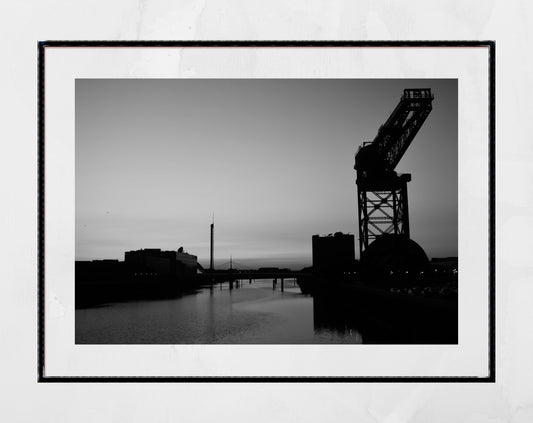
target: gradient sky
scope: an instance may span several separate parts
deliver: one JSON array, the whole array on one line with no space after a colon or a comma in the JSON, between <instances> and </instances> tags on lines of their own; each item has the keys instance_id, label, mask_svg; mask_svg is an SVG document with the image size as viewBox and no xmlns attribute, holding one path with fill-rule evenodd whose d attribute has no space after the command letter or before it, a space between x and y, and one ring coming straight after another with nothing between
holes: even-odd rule
<instances>
[{"instance_id":1,"label":"gradient sky","mask_svg":"<svg viewBox=\"0 0 533 423\"><path fill-rule=\"evenodd\" d=\"M339 231L356 234L356 257L358 253L357 202L354 165L354 154L362 141L371 141L397 104L404 88L431 88L435 96L432 111L396 170L412 174L412 182L408 183L411 236L432 257L457 256L457 182L457 80L365 80L361 79L321 80L206 80L202 79L128 80L77 79L76 87L76 259L124 258L124 251L143 248L177 249L181 245L207 267L209 260L209 228L213 213L215 217L215 263L227 262L231 254L235 262L250 266L274 266L300 268L311 263L311 236Z\"/></svg>"}]
</instances>

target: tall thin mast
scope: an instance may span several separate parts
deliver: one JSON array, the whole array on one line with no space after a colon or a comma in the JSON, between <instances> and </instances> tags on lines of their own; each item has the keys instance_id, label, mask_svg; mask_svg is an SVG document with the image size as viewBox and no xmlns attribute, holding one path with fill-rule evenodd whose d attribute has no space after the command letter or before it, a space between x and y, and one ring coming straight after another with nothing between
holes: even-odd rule
<instances>
[{"instance_id":1,"label":"tall thin mast","mask_svg":"<svg viewBox=\"0 0 533 423\"><path fill-rule=\"evenodd\" d=\"M213 215L212 222L210 226L210 270L213 271L214 269L214 213Z\"/></svg>"}]
</instances>

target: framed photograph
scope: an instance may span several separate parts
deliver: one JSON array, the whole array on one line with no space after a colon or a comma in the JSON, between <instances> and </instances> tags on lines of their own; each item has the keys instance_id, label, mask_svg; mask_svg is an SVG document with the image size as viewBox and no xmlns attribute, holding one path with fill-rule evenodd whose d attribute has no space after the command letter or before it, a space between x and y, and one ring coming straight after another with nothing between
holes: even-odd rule
<instances>
[{"instance_id":1,"label":"framed photograph","mask_svg":"<svg viewBox=\"0 0 533 423\"><path fill-rule=\"evenodd\" d=\"M48 41L39 43L39 381L200 382L493 382L495 378L494 250L495 48L493 41L435 42L107 42Z\"/></svg>"}]
</instances>

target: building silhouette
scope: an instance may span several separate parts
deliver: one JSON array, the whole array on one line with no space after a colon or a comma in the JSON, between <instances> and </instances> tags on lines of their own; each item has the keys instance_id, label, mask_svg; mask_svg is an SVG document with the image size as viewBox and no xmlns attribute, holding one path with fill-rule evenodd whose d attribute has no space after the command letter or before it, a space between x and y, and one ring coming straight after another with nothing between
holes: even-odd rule
<instances>
[{"instance_id":1,"label":"building silhouette","mask_svg":"<svg viewBox=\"0 0 533 423\"><path fill-rule=\"evenodd\" d=\"M339 273L350 270L354 267L355 259L355 252L354 235L338 232L327 236L313 235L312 240L312 250L313 270L318 272Z\"/></svg>"},{"instance_id":2,"label":"building silhouette","mask_svg":"<svg viewBox=\"0 0 533 423\"><path fill-rule=\"evenodd\" d=\"M156 275L173 275L187 273L192 274L196 273L198 264L197 260L197 256L184 252L182 246L176 251L166 251L159 249L144 249L125 252L125 263L129 270L135 272L147 272Z\"/></svg>"},{"instance_id":3,"label":"building silhouette","mask_svg":"<svg viewBox=\"0 0 533 423\"><path fill-rule=\"evenodd\" d=\"M178 295L186 289L194 288L197 284L196 276L199 267L197 256L184 252L182 247L176 251L166 251L159 249L144 249L125 252L125 261L110 260L75 261L75 289L76 307L80 307L102 303L109 301L118 301L135 299L168 298Z\"/></svg>"}]
</instances>

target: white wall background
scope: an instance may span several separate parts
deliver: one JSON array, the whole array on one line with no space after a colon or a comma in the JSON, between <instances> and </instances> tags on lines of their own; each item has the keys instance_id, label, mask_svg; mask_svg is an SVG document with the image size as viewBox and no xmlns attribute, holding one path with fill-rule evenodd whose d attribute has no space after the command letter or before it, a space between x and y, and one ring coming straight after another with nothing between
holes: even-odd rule
<instances>
[{"instance_id":1,"label":"white wall background","mask_svg":"<svg viewBox=\"0 0 533 423\"><path fill-rule=\"evenodd\" d=\"M533 170L529 164L533 156L531 136L530 100L533 96L533 82L530 76L533 4L526 1L482 1L400 2L283 1L156 2L96 1L79 4L70 1L40 1L0 4L2 59L0 70L2 84L0 173L2 200L0 258L0 408L5 421L215 421L310 421L407 422L533 422L533 296L532 262L528 259L533 247L532 193ZM384 39L495 39L497 43L497 327L497 384L359 384L311 385L257 384L248 385L198 384L37 384L36 272L37 190L37 40L125 39L199 39L284 40L309 39Z\"/></svg>"}]
</instances>

